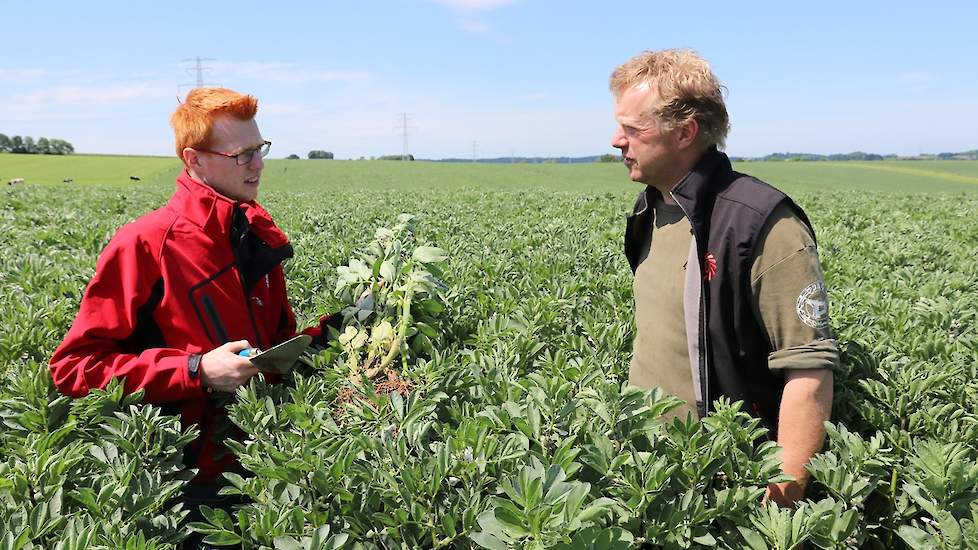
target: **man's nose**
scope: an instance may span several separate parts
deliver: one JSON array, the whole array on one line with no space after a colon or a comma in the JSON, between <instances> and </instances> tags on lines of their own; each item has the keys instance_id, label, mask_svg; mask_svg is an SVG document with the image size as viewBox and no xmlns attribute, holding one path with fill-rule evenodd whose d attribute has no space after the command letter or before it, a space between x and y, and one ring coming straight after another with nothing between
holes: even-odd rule
<instances>
[{"instance_id":1,"label":"man's nose","mask_svg":"<svg viewBox=\"0 0 978 550\"><path fill-rule=\"evenodd\" d=\"M264 166L264 160L259 151L256 151L253 155L250 164L252 169L257 170L262 170Z\"/></svg>"},{"instance_id":2,"label":"man's nose","mask_svg":"<svg viewBox=\"0 0 978 550\"><path fill-rule=\"evenodd\" d=\"M611 146L619 149L624 148L627 144L624 134L623 130L619 127L613 134L611 141Z\"/></svg>"}]
</instances>

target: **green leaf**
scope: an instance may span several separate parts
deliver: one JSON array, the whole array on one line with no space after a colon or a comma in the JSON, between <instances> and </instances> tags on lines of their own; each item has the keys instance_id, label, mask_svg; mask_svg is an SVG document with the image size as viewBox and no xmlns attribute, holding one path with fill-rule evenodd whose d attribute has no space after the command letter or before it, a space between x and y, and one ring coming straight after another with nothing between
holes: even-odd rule
<instances>
[{"instance_id":1,"label":"green leaf","mask_svg":"<svg viewBox=\"0 0 978 550\"><path fill-rule=\"evenodd\" d=\"M229 546L241 544L244 541L237 535L229 531L223 531L209 534L202 541L206 543L218 546Z\"/></svg>"},{"instance_id":2,"label":"green leaf","mask_svg":"<svg viewBox=\"0 0 978 550\"><path fill-rule=\"evenodd\" d=\"M897 529L897 534L912 548L916 550L927 550L940 548L933 536L918 528L907 525L902 525Z\"/></svg>"},{"instance_id":3,"label":"green leaf","mask_svg":"<svg viewBox=\"0 0 978 550\"><path fill-rule=\"evenodd\" d=\"M502 541L494 536L483 532L476 532L469 536L470 539L481 547L491 550L508 550L511 548Z\"/></svg>"},{"instance_id":4,"label":"green leaf","mask_svg":"<svg viewBox=\"0 0 978 550\"><path fill-rule=\"evenodd\" d=\"M388 281L395 281L397 274L393 263L388 260L384 260L380 268L379 273L380 277Z\"/></svg>"},{"instance_id":5,"label":"green leaf","mask_svg":"<svg viewBox=\"0 0 978 550\"><path fill-rule=\"evenodd\" d=\"M444 261L446 256L443 250L439 248L427 246L420 246L415 249L412 255L413 259L423 263L438 263Z\"/></svg>"},{"instance_id":6,"label":"green leaf","mask_svg":"<svg viewBox=\"0 0 978 550\"><path fill-rule=\"evenodd\" d=\"M287 536L278 536L273 539L274 547L277 550L306 550L304 546L298 541L295 538Z\"/></svg>"}]
</instances>

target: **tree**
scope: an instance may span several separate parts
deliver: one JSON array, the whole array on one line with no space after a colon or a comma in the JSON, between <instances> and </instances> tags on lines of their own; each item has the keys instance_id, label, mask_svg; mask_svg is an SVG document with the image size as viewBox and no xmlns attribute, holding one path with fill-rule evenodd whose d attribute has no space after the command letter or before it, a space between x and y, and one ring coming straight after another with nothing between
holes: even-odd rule
<instances>
[{"instance_id":1,"label":"tree","mask_svg":"<svg viewBox=\"0 0 978 550\"><path fill-rule=\"evenodd\" d=\"M612 154L604 154L597 158L597 162L602 163L612 163L621 161L621 156Z\"/></svg>"},{"instance_id":2,"label":"tree","mask_svg":"<svg viewBox=\"0 0 978 550\"><path fill-rule=\"evenodd\" d=\"M287 156L286 159L291 160L296 160L301 158L296 154L291 154Z\"/></svg>"},{"instance_id":3,"label":"tree","mask_svg":"<svg viewBox=\"0 0 978 550\"><path fill-rule=\"evenodd\" d=\"M57 149L52 151L53 154L66 155L74 153L74 149L71 143L64 140L52 140L57 143L55 149Z\"/></svg>"},{"instance_id":4,"label":"tree","mask_svg":"<svg viewBox=\"0 0 978 550\"><path fill-rule=\"evenodd\" d=\"M0 133L0 152L6 152L22 154L42 154L65 155L74 153L74 148L71 143L60 139L41 137L35 142L32 136L17 136L9 137Z\"/></svg>"},{"instance_id":5,"label":"tree","mask_svg":"<svg viewBox=\"0 0 978 550\"><path fill-rule=\"evenodd\" d=\"M334 158L334 156L332 152L325 151L321 150L313 150L308 153L308 159L323 159L330 160Z\"/></svg>"}]
</instances>

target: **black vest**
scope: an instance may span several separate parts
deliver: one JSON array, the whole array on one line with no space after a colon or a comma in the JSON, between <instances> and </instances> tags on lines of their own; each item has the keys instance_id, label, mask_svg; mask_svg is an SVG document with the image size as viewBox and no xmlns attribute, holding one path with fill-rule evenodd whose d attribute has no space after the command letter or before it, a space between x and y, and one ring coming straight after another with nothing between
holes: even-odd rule
<instances>
[{"instance_id":1,"label":"black vest","mask_svg":"<svg viewBox=\"0 0 978 550\"><path fill-rule=\"evenodd\" d=\"M722 396L744 403L745 411L762 420L775 439L780 404L784 383L783 375L768 370L768 355L773 351L762 324L754 313L750 274L756 246L762 229L775 207L786 200L805 224L812 227L805 213L782 192L755 178L733 171L728 156L711 148L670 194L684 210L692 226L699 265L686 268L699 270L699 312L686 312L697 316L699 328L692 333L687 328L687 338L698 338L699 357L689 358L699 369L699 394L706 398L696 405L700 416L705 416L715 400ZM634 273L648 248L652 229L652 205L658 190L648 185L638 199L633 214L628 217L625 235L625 254Z\"/></svg>"}]
</instances>

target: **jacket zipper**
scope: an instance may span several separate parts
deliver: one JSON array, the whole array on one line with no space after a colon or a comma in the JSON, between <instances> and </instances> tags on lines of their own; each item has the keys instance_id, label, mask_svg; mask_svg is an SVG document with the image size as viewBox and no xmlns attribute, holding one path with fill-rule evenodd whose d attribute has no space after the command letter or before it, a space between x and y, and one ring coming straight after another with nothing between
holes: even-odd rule
<instances>
[{"instance_id":1,"label":"jacket zipper","mask_svg":"<svg viewBox=\"0 0 978 550\"><path fill-rule=\"evenodd\" d=\"M238 246L241 240L247 236L247 232L238 237L239 243L232 242L232 249L235 260L235 265L238 271L239 279L245 304L256 341L253 347L257 347L264 350L267 347L258 330L258 326L251 306L251 302L243 272L238 251ZM232 212L231 232L233 237L234 229L234 217L240 210L236 205ZM241 215L244 215L242 211Z\"/></svg>"}]
</instances>

